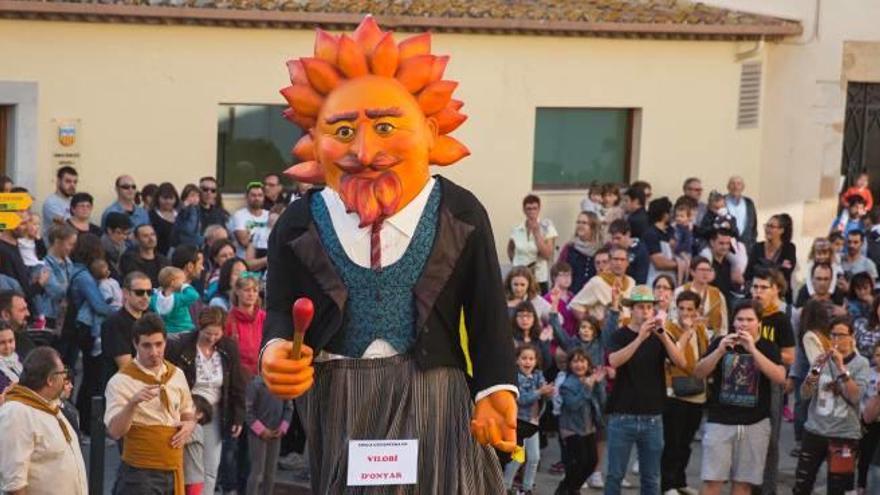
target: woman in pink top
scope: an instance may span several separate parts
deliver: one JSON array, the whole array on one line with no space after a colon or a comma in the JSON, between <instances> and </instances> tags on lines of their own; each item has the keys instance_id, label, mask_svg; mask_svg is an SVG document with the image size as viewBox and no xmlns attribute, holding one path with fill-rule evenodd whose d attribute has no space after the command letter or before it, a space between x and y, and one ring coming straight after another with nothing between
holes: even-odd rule
<instances>
[{"instance_id":1,"label":"woman in pink top","mask_svg":"<svg viewBox=\"0 0 880 495\"><path fill-rule=\"evenodd\" d=\"M241 275L235 284L233 301L234 305L229 314L226 326L226 334L238 343L240 353L242 370L247 381L257 373L257 366L262 339L263 325L266 313L260 306L258 278L247 272Z\"/></svg>"}]
</instances>

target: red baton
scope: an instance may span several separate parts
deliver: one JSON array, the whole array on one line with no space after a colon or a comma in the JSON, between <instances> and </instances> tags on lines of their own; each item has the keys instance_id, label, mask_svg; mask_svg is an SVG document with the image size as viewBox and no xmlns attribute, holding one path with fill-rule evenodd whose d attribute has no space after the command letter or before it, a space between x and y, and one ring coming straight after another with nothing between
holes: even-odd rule
<instances>
[{"instance_id":1,"label":"red baton","mask_svg":"<svg viewBox=\"0 0 880 495\"><path fill-rule=\"evenodd\" d=\"M314 313L314 307L311 299L305 297L297 299L292 306L292 313L294 325L294 333L293 346L291 354L291 359L298 360L301 356L301 347L303 343L304 336L312 320Z\"/></svg>"}]
</instances>

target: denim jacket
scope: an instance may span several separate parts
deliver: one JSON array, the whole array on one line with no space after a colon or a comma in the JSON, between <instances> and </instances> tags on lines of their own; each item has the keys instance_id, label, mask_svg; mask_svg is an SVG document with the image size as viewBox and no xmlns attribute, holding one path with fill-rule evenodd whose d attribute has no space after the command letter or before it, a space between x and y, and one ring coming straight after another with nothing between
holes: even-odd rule
<instances>
[{"instance_id":1,"label":"denim jacket","mask_svg":"<svg viewBox=\"0 0 880 495\"><path fill-rule=\"evenodd\" d=\"M191 205L180 210L174 224L172 236L172 245L179 245L186 244L198 246L202 246L204 242L204 238L202 234L201 217L199 209L199 205Z\"/></svg>"},{"instance_id":2,"label":"denim jacket","mask_svg":"<svg viewBox=\"0 0 880 495\"><path fill-rule=\"evenodd\" d=\"M105 301L100 291L98 284L84 264L74 263L70 279L70 299L69 303L78 308L76 321L91 328L91 334L94 339L93 355L100 355L101 351L100 343L101 327L103 320L113 312L113 308Z\"/></svg>"},{"instance_id":3,"label":"denim jacket","mask_svg":"<svg viewBox=\"0 0 880 495\"><path fill-rule=\"evenodd\" d=\"M543 412L545 404L538 390L547 383L540 369L535 369L529 377L520 371L517 372L517 386L519 394L517 401L518 406L517 419L525 421L537 425L540 417Z\"/></svg>"},{"instance_id":4,"label":"denim jacket","mask_svg":"<svg viewBox=\"0 0 880 495\"><path fill-rule=\"evenodd\" d=\"M575 375L568 373L560 388L560 395L562 399L562 404L559 419L559 430L566 430L582 436L595 432L596 425L602 425L601 412L595 392L595 388L584 385Z\"/></svg>"},{"instance_id":5,"label":"denim jacket","mask_svg":"<svg viewBox=\"0 0 880 495\"><path fill-rule=\"evenodd\" d=\"M63 316L60 312L61 306L67 294L72 266L70 259L66 259L60 260L49 253L44 259L45 265L49 272L49 277L44 289L44 293L40 294L36 299L36 304L38 312L47 318L57 319Z\"/></svg>"},{"instance_id":6,"label":"denim jacket","mask_svg":"<svg viewBox=\"0 0 880 495\"><path fill-rule=\"evenodd\" d=\"M553 328L555 337L559 344L566 353L570 352L576 348L582 349L588 356L593 367L603 366L605 360L605 351L604 338L599 336L592 341L584 341L580 339L579 335L574 336L570 336L565 333L560 326L557 314L551 314L550 319L550 323ZM605 391L606 381L604 380L597 384L594 391L598 404L604 406L606 399L606 395ZM616 326L617 319L610 316L612 312L608 311L606 321L613 321ZM615 330L608 330L607 324L605 330L602 331L602 336Z\"/></svg>"}]
</instances>

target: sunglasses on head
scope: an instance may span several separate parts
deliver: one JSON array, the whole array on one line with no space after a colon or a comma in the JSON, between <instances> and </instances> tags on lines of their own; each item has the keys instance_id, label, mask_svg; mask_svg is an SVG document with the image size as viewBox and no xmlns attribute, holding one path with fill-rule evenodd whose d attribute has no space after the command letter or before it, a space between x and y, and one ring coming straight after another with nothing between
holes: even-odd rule
<instances>
[{"instance_id":1,"label":"sunglasses on head","mask_svg":"<svg viewBox=\"0 0 880 495\"><path fill-rule=\"evenodd\" d=\"M261 274L258 272L249 271L245 271L240 273L239 278L244 279L248 279L250 278L257 279L261 278Z\"/></svg>"},{"instance_id":2,"label":"sunglasses on head","mask_svg":"<svg viewBox=\"0 0 880 495\"><path fill-rule=\"evenodd\" d=\"M253 182L249 182L246 186L246 190L248 190L252 188L261 188L264 186L262 182L258 181L251 181Z\"/></svg>"}]
</instances>

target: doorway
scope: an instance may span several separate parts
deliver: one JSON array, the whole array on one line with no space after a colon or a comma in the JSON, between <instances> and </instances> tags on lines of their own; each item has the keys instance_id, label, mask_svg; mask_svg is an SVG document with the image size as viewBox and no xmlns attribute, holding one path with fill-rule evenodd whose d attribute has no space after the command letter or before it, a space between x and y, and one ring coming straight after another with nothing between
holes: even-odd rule
<instances>
[{"instance_id":1,"label":"doorway","mask_svg":"<svg viewBox=\"0 0 880 495\"><path fill-rule=\"evenodd\" d=\"M873 196L880 199L880 184L880 83L870 83L848 82L847 91L841 174L846 177L845 187L852 185L860 173L868 173Z\"/></svg>"}]
</instances>

